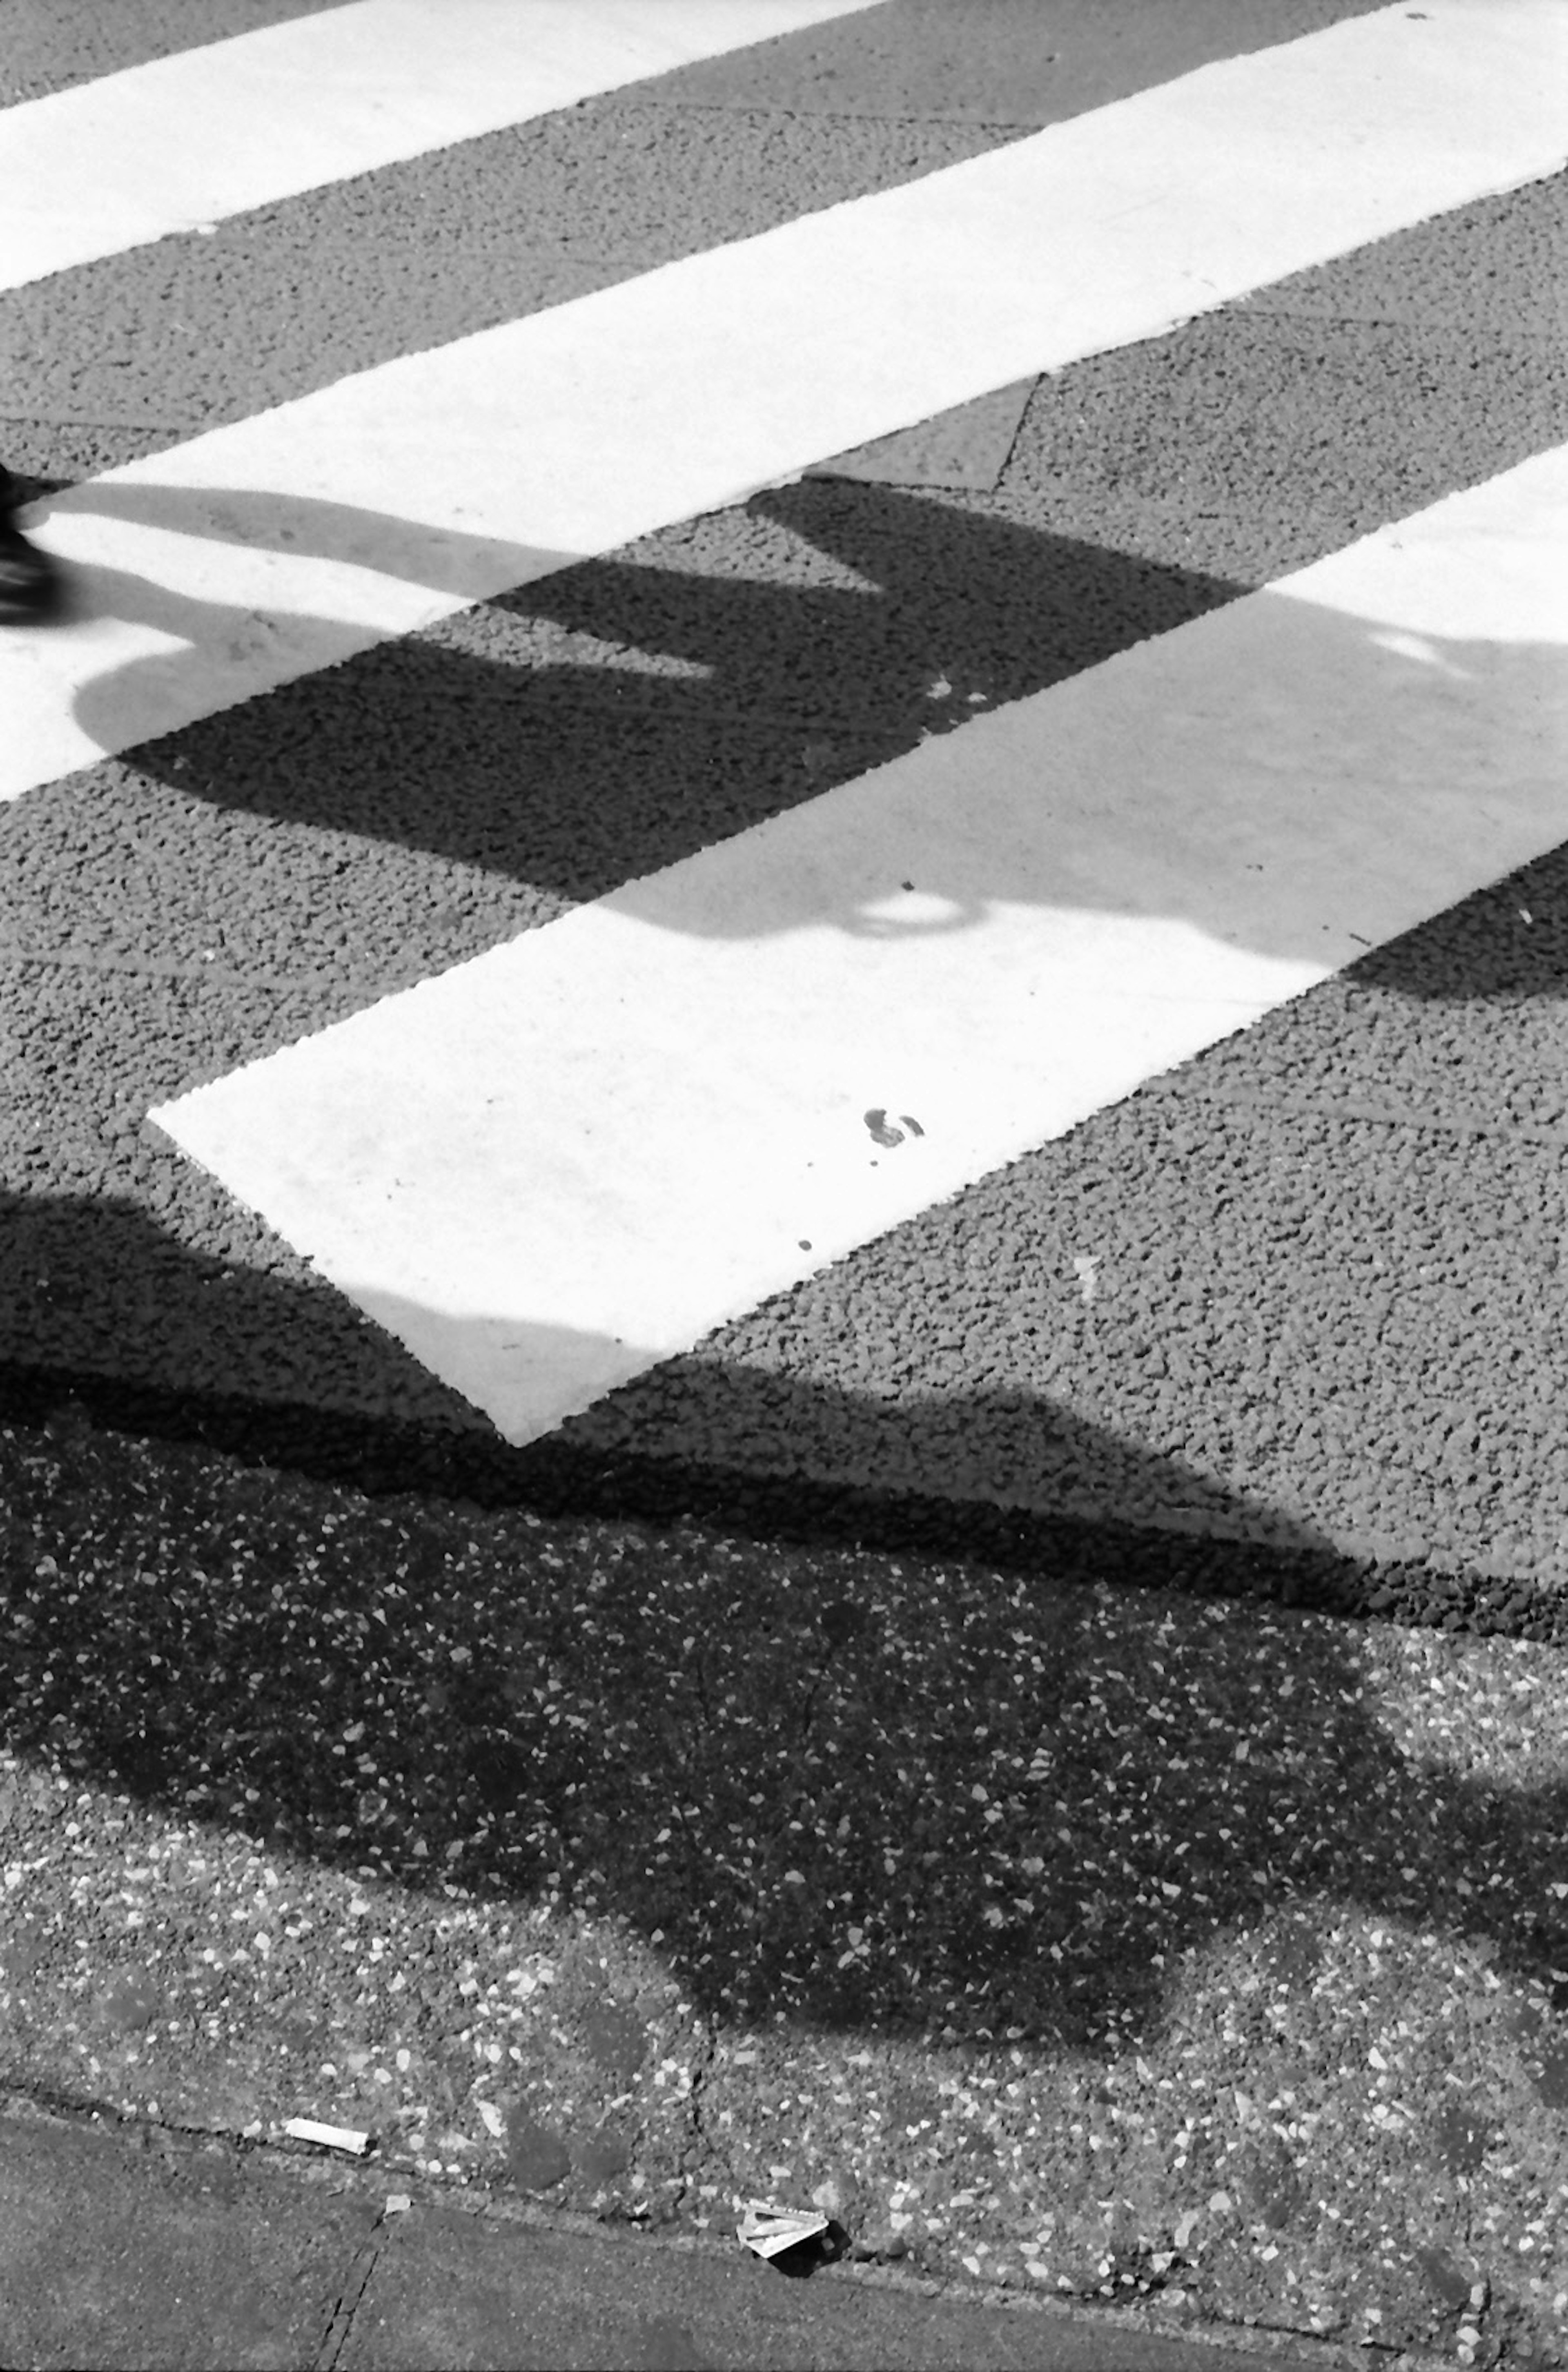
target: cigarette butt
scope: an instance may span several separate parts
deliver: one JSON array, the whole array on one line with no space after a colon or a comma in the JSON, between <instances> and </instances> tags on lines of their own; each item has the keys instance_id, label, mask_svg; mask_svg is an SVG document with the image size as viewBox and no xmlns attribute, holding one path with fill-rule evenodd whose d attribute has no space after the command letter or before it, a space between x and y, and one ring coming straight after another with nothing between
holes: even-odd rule
<instances>
[{"instance_id":1,"label":"cigarette butt","mask_svg":"<svg viewBox=\"0 0 1568 2372\"><path fill-rule=\"evenodd\" d=\"M283 2125L283 2132L290 2137L362 2156L367 2151L370 2140L368 2133L331 2125L305 2119L291 2119Z\"/></svg>"}]
</instances>

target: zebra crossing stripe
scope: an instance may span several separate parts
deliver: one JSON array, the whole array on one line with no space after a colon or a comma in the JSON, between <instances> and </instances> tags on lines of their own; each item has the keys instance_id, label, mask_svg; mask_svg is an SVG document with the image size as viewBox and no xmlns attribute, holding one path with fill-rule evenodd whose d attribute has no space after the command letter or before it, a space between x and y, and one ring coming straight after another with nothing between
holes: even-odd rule
<instances>
[{"instance_id":1,"label":"zebra crossing stripe","mask_svg":"<svg viewBox=\"0 0 1568 2372\"><path fill-rule=\"evenodd\" d=\"M530 1439L705 1332L1088 1115L1568 834L1568 448L1540 456L1228 606L953 734L154 1111L153 1121L516 1443Z\"/></svg>"},{"instance_id":2,"label":"zebra crossing stripe","mask_svg":"<svg viewBox=\"0 0 1568 2372\"><path fill-rule=\"evenodd\" d=\"M159 59L0 112L0 287L12 287L148 242L493 132L679 66L857 12L868 0L354 0L350 3Z\"/></svg>"},{"instance_id":3,"label":"zebra crossing stripe","mask_svg":"<svg viewBox=\"0 0 1568 2372\"><path fill-rule=\"evenodd\" d=\"M10 796L491 596L799 472L818 461L1012 381L1159 331L1292 272L1547 170L1562 159L1561 65L1568 61L1568 0L1437 0L1423 13L1396 6L1258 54L1225 61L915 182L835 207L438 349L401 358L74 488L50 506L39 538L75 569L83 613L74 625L9 633L0 649L0 796Z\"/></svg>"}]
</instances>

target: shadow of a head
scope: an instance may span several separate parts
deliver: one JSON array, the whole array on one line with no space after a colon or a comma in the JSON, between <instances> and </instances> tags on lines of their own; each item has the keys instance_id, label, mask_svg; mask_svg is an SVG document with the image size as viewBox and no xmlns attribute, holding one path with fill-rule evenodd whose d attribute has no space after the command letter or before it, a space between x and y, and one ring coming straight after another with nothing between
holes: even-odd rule
<instances>
[{"instance_id":1,"label":"shadow of a head","mask_svg":"<svg viewBox=\"0 0 1568 2372\"><path fill-rule=\"evenodd\" d=\"M819 925L879 936L971 931L1008 907L1188 927L1204 940L1319 970L1401 932L1539 849L1554 833L1549 741L1568 703L1564 650L1506 622L1480 638L1430 631L1419 599L1361 617L1286 591L1241 601L1249 588L882 487L821 478L757 494L746 509L759 544L749 576L608 558L576 564L295 496L118 484L91 491L137 531L188 555L214 538L252 553L262 575L239 606L212 601L171 563L160 586L102 574L101 602L157 632L158 648L81 687L78 718L109 748L202 712L230 661L279 687L261 712L211 720L138 749L137 767L219 805L416 846L567 900L607 895L671 932L749 938ZM813 862L768 861L716 890L681 858L812 802ZM364 648L427 611L444 621L410 645ZM305 563L300 599L331 596L324 611L289 606L287 572ZM919 907L890 913L886 895L913 879ZM310 679L347 661L329 700ZM396 619L368 626L389 587Z\"/></svg>"}]
</instances>

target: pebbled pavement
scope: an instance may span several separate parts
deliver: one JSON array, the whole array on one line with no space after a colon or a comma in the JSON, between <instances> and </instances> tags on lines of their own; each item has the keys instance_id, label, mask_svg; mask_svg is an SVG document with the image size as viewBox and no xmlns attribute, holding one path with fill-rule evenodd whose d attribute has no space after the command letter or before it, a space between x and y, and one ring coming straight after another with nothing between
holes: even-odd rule
<instances>
[{"instance_id":1,"label":"pebbled pavement","mask_svg":"<svg viewBox=\"0 0 1568 2372\"><path fill-rule=\"evenodd\" d=\"M1040 2303L1009 2308L970 2295L825 2266L813 2280L793 2279L741 2252L516 2218L487 2207L391 2192L377 2170L283 2161L217 2139L22 2114L0 2115L0 2361L18 2371L196 2372L221 2362L239 2372L465 2372L623 2367L629 2372L688 2372L688 2367L970 2367L991 2372L1334 2372L1353 2359L1340 2346L1167 2336L1132 2318Z\"/></svg>"}]
</instances>

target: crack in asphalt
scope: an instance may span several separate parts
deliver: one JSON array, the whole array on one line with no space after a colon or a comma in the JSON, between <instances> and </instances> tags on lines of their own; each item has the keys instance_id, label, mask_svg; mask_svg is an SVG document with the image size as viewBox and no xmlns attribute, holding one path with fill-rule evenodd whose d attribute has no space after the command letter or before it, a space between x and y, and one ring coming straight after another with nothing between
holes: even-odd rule
<instances>
[{"instance_id":1,"label":"crack in asphalt","mask_svg":"<svg viewBox=\"0 0 1568 2372\"><path fill-rule=\"evenodd\" d=\"M377 2217L369 2234L350 2262L341 2291L330 2309L323 2335L310 2364L309 2372L334 2372L353 2329L354 2323L383 2249L387 2218L384 2213Z\"/></svg>"},{"instance_id":2,"label":"crack in asphalt","mask_svg":"<svg viewBox=\"0 0 1568 2372\"><path fill-rule=\"evenodd\" d=\"M687 2099L689 2143L679 2170L680 2189L672 2205L679 2210L698 2182L705 2167L719 2166L734 2185L733 2169L705 2125L703 2094L716 2057L718 2041L716 2023L711 2017L703 2017L698 2024L699 2046L690 2064L690 2084Z\"/></svg>"},{"instance_id":3,"label":"crack in asphalt","mask_svg":"<svg viewBox=\"0 0 1568 2372\"><path fill-rule=\"evenodd\" d=\"M111 955L69 948L50 949L6 943L0 952L7 961L53 970L86 971L177 982L193 982L203 985L267 990L283 994L319 993L319 975L273 973L261 970L234 970L203 961L192 964Z\"/></svg>"}]
</instances>

